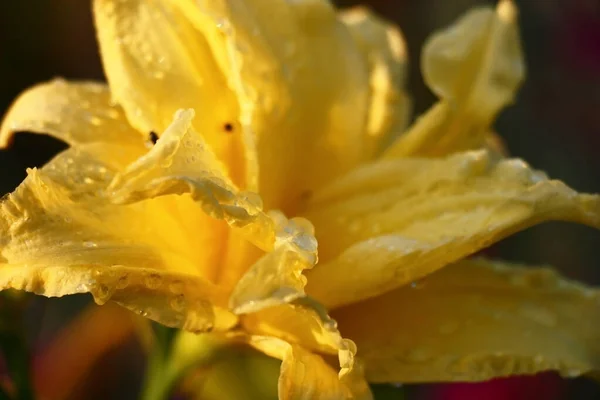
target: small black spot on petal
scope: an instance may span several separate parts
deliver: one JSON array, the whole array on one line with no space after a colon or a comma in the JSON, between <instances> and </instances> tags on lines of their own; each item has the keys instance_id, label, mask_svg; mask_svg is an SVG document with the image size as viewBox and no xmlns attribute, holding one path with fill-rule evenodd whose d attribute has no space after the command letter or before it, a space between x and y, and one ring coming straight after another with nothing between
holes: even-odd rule
<instances>
[{"instance_id":1,"label":"small black spot on petal","mask_svg":"<svg viewBox=\"0 0 600 400\"><path fill-rule=\"evenodd\" d=\"M158 142L159 137L157 133L153 131L152 130L149 134L149 140L152 144L156 144L157 140Z\"/></svg>"},{"instance_id":2,"label":"small black spot on petal","mask_svg":"<svg viewBox=\"0 0 600 400\"><path fill-rule=\"evenodd\" d=\"M229 133L233 132L234 128L233 124L231 123L225 123L223 126L224 131Z\"/></svg>"}]
</instances>

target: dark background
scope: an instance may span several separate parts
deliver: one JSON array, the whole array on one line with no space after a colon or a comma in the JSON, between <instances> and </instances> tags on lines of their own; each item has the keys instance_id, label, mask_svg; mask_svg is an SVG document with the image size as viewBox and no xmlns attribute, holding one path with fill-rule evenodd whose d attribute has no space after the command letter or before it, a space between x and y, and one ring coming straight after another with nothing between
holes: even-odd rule
<instances>
[{"instance_id":1,"label":"dark background","mask_svg":"<svg viewBox=\"0 0 600 400\"><path fill-rule=\"evenodd\" d=\"M512 155L523 158L535 167L547 171L550 176L563 180L579 191L600 192L600 23L600 0L516 0L521 12L521 32L528 69L527 80L513 106L503 112L496 124L497 130L504 138ZM38 82L60 76L72 79L103 79L88 0L0 0L0 115L4 114L11 101L24 89ZM600 234L588 228L572 224L548 223L513 236L492 248L493 255L509 260L554 265L566 276L596 285L600 284L598 248L600 244ZM433 30L445 26L474 4L492 4L492 1L462 0L366 0L359 3L367 3L383 15L399 24L407 40L411 62L409 90L413 97L417 114L423 112L435 99L422 82L418 65L421 48L425 39ZM9 151L0 152L0 195L12 191L25 176L25 168L41 165L61 148L62 144L41 136L21 135ZM508 387L515 384L519 393L527 393L527 388L555 388L544 395L538 390L526 398L599 399L600 393L598 387L582 379L565 383L550 375L539 379L504 382L483 388L499 395ZM410 389L424 398L455 399L457 386L441 393L437 388ZM338 0L339 5L356 4L360 1ZM479 395L472 394L473 398L492 398L490 394ZM463 394L460 398L471 398Z\"/></svg>"}]
</instances>

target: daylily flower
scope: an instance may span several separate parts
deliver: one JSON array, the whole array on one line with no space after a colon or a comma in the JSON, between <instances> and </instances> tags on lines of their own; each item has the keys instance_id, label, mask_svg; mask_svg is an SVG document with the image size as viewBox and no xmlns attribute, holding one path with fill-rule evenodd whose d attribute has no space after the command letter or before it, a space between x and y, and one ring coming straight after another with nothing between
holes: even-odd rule
<instances>
[{"instance_id":1,"label":"daylily flower","mask_svg":"<svg viewBox=\"0 0 600 400\"><path fill-rule=\"evenodd\" d=\"M464 260L481 249L517 231L547 220L575 221L600 228L600 197L576 192L516 159L504 158L490 127L499 111L511 102L524 75L514 4L503 0L496 9L480 8L468 13L449 29L432 35L421 59L425 79L440 101L406 130L410 104L403 87L407 56L400 32L365 9L336 12L326 0L94 0L94 14L108 84L56 80L32 88L18 98L3 121L0 140L5 147L15 131L51 134L72 146L40 169L29 169L27 179L1 203L0 215L0 288L20 289L51 297L90 292L100 305L110 300L163 324L194 332L213 332L226 340L242 342L280 360L279 398L371 398L367 382L473 381L552 369L572 377L599 368L599 292L561 278L549 269L531 269L482 259Z\"/></svg>"}]
</instances>

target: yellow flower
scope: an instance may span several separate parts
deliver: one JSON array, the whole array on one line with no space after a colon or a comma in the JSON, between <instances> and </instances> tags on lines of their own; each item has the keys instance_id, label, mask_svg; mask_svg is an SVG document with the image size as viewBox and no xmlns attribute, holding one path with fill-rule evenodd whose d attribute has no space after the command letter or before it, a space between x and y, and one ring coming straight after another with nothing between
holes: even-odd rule
<instances>
[{"instance_id":1,"label":"yellow flower","mask_svg":"<svg viewBox=\"0 0 600 400\"><path fill-rule=\"evenodd\" d=\"M422 66L426 82L441 100L406 130L410 103L402 88L407 60L400 32L363 8L337 13L326 0L94 0L94 12L108 84L56 80L30 89L16 101L3 122L0 140L5 147L16 130L49 133L72 146L42 168L29 170L27 179L0 204L0 289L16 288L48 296L90 292L99 304L112 300L157 322L195 332L214 331L282 360L278 392L281 399L371 398L366 382L403 382L474 380L554 369L571 376L599 368L599 292L562 279L548 269L527 269L486 260L463 260L477 251L517 231L547 220L567 220L600 227L600 198L578 193L518 160L503 158L491 127L497 113L512 100L524 74L513 3L503 0L497 7L472 10L448 30L434 34L423 51ZM339 355L340 376L330 356Z\"/></svg>"}]
</instances>

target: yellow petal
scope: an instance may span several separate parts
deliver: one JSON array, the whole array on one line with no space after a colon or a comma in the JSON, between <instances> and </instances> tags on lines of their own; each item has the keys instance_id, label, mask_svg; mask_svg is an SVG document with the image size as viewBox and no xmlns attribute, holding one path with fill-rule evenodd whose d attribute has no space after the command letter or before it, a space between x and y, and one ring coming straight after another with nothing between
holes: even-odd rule
<instances>
[{"instance_id":1,"label":"yellow petal","mask_svg":"<svg viewBox=\"0 0 600 400\"><path fill-rule=\"evenodd\" d=\"M246 331L259 335L278 337L292 343L300 344L309 350L332 355L336 355L342 346L342 338L336 326L336 322L329 317L325 309L317 303L306 298L298 299L293 303L271 307L243 316L241 320L242 325Z\"/></svg>"},{"instance_id":2,"label":"yellow petal","mask_svg":"<svg viewBox=\"0 0 600 400\"><path fill-rule=\"evenodd\" d=\"M342 331L356 341L360 355L365 361L367 377L371 382L410 382L477 381L508 375L534 374L546 370L558 370L563 376L572 377L600 368L600 292L560 277L550 269L515 266L484 260L460 261L433 274L415 287L405 287L367 301L337 310L334 314Z\"/></svg>"},{"instance_id":3,"label":"yellow petal","mask_svg":"<svg viewBox=\"0 0 600 400\"><path fill-rule=\"evenodd\" d=\"M364 146L368 148L366 152L370 155L378 154L393 137L403 132L409 121L411 110L411 102L404 89L407 76L408 60L406 44L398 28L373 14L369 9L362 7L356 7L340 12L341 21L345 23L368 63L370 74L370 103L366 133L367 137Z\"/></svg>"},{"instance_id":4,"label":"yellow petal","mask_svg":"<svg viewBox=\"0 0 600 400\"><path fill-rule=\"evenodd\" d=\"M327 355L338 355L340 369L339 376L342 384L352 392L356 399L370 398L370 391L363 377L362 363L355 359L356 347L352 341L342 338L338 329L336 321L331 319L322 305L310 298L300 298L289 304L285 304L263 309L242 317L241 322L244 329L254 335L276 337L294 345L299 345L311 351Z\"/></svg>"},{"instance_id":5,"label":"yellow petal","mask_svg":"<svg viewBox=\"0 0 600 400\"><path fill-rule=\"evenodd\" d=\"M559 181L550 180L541 172L530 169L523 161L516 159L498 160L484 151L473 151L438 159L404 159L381 161L358 169L340 179L316 195L305 217L315 225L321 260L317 267L307 273L308 280L307 293L331 308L377 295L418 279L448 264L477 251L518 231L547 220L566 220L600 227L600 200L597 196L577 193Z\"/></svg>"},{"instance_id":6,"label":"yellow petal","mask_svg":"<svg viewBox=\"0 0 600 400\"><path fill-rule=\"evenodd\" d=\"M133 163L124 171L116 176L109 189L112 201L119 203L134 203L144 199L171 194L190 194L193 199L201 204L206 213L217 219L224 219L231 225L247 233L249 238L260 248L267 250L272 249L275 241L274 223L262 212L262 202L258 194L240 192L224 172L224 167L200 135L192 129L194 110L182 110L177 112L172 123L165 131L163 135L152 149Z\"/></svg>"},{"instance_id":7,"label":"yellow petal","mask_svg":"<svg viewBox=\"0 0 600 400\"><path fill-rule=\"evenodd\" d=\"M0 128L0 147L8 146L14 134L20 131L48 134L75 147L84 147L97 158L107 162L124 164L133 160L144 151L144 138L129 125L121 109L110 102L110 94L106 85L93 82L66 82L60 78L49 82L35 86L19 96L6 114ZM109 151L98 144L113 145Z\"/></svg>"},{"instance_id":8,"label":"yellow petal","mask_svg":"<svg viewBox=\"0 0 600 400\"><path fill-rule=\"evenodd\" d=\"M191 16L184 13L176 2L157 0L148 1L144 0L94 0L94 13L103 63L114 100L123 107L131 124L142 132L156 131L160 136L171 122L174 112L181 108L193 108L203 113L196 123L197 128L211 145L218 156L228 162L230 176L238 182L242 181L244 155L241 144L242 140L237 99L229 88L228 77L206 39L197 32L190 21ZM218 34L218 26L212 25L213 34Z\"/></svg>"},{"instance_id":9,"label":"yellow petal","mask_svg":"<svg viewBox=\"0 0 600 400\"><path fill-rule=\"evenodd\" d=\"M442 99L425 114L401 137L386 152L387 158L411 155L443 155L457 151L479 147L483 144L493 121L500 110L512 101L523 78L525 69L519 39L516 6L509 0L501 0L495 11L490 8L479 8L469 12L448 29L435 34L429 40L424 49L422 60L423 74L428 86Z\"/></svg>"},{"instance_id":10,"label":"yellow petal","mask_svg":"<svg viewBox=\"0 0 600 400\"><path fill-rule=\"evenodd\" d=\"M224 329L235 323L235 317L226 311L226 294L203 278L187 273L195 267L187 258L158 242L148 227L148 216L146 207L118 206L107 203L99 193L110 181L114 170L94 160L92 156L77 149L70 149L41 170L30 170L27 178L17 189L0 203L0 289L11 288L28 291L47 296L60 296L77 293L92 293L97 303L113 300L147 317L167 325L181 327L189 330Z\"/></svg>"},{"instance_id":11,"label":"yellow petal","mask_svg":"<svg viewBox=\"0 0 600 400\"><path fill-rule=\"evenodd\" d=\"M215 265L216 269L228 269L226 282L219 280L220 271L215 271L211 275L224 286L229 287L237 282L230 299L230 306L238 313L245 313L273 305L288 302L304 295L305 279L302 275L302 271L316 264L316 242L313 236L313 228L308 222L301 219L288 220L280 213L268 214L262 211L261 197L251 192L242 192L226 177L223 167L199 134L192 129L193 110L178 112L172 125L167 129L151 151L131 165L113 181L110 188L112 200L118 203L134 203L144 199L173 194L189 194L212 218L225 220L238 235L234 240L243 239L261 249L264 255L252 265L256 253L246 253L243 247L241 256L237 255L221 265ZM232 277L242 278L232 282ZM207 226L198 226L199 231ZM227 251L233 251L230 245Z\"/></svg>"},{"instance_id":12,"label":"yellow petal","mask_svg":"<svg viewBox=\"0 0 600 400\"><path fill-rule=\"evenodd\" d=\"M288 303L304 296L305 278L302 274L304 270L310 269L317 263L317 243L314 237L314 228L307 220L296 218L289 220L282 214L278 212L272 212L268 214L275 222L277 233L273 251L269 252L256 262L238 281L231 295L229 302L230 308L238 314L247 313L284 303Z\"/></svg>"},{"instance_id":13,"label":"yellow petal","mask_svg":"<svg viewBox=\"0 0 600 400\"><path fill-rule=\"evenodd\" d=\"M308 400L315 400L362 399L367 400L373 398L365 382L364 392L353 393L351 388L341 380L335 370L320 356L310 352L297 345L289 343L283 340L271 337L259 336L251 336L248 343L253 347L272 357L282 360L278 386L279 400L293 400L297 399Z\"/></svg>"},{"instance_id":14,"label":"yellow petal","mask_svg":"<svg viewBox=\"0 0 600 400\"><path fill-rule=\"evenodd\" d=\"M302 194L356 164L365 157L363 144L369 106L369 66L346 26L339 19L329 1L315 0L290 1L280 0L259 0L248 2L230 0L220 1L204 0L196 2L184 1L179 3L216 54L225 54L223 64L229 66L230 83L240 102L240 122L253 133L260 166L260 190L267 208L282 208L290 214ZM220 36L213 33L214 27L221 27Z\"/></svg>"}]
</instances>

